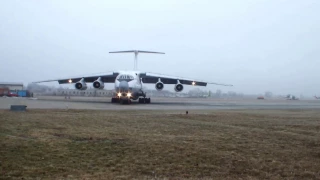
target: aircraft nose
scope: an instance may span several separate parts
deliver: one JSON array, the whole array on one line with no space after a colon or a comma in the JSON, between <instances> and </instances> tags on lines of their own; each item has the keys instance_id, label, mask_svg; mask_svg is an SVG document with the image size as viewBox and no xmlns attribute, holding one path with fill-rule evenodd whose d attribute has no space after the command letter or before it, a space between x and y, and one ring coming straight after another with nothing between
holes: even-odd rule
<instances>
[{"instance_id":1,"label":"aircraft nose","mask_svg":"<svg viewBox=\"0 0 320 180\"><path fill-rule=\"evenodd\" d=\"M130 90L129 89L129 86L127 81L121 81L119 85L119 88L121 92L126 91Z\"/></svg>"}]
</instances>

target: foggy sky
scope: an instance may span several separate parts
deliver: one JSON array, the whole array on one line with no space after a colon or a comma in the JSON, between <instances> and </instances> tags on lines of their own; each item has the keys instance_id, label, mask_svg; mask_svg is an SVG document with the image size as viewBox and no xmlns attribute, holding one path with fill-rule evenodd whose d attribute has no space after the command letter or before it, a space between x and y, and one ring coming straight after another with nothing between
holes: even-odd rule
<instances>
[{"instance_id":1,"label":"foggy sky","mask_svg":"<svg viewBox=\"0 0 320 180\"><path fill-rule=\"evenodd\" d=\"M234 88L209 85L207 90L235 91L239 93L263 93L270 90L275 94L320 95L320 0L228 0L224 1L204 0L163 0L159 1L141 0L119 0L115 1L107 0L96 1L62 0L49 1L31 0L1 0L0 11L0 81L21 82L27 83L40 80L52 79L77 75L133 69L133 54L108 54L109 51L138 49L165 52L165 55L139 54L138 70L194 78L214 82L233 84Z\"/></svg>"}]
</instances>

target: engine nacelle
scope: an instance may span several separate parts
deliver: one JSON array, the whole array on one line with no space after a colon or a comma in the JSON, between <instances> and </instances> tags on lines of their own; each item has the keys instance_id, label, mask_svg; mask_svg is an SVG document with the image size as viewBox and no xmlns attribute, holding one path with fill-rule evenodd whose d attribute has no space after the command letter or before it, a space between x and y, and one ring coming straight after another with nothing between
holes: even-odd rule
<instances>
[{"instance_id":1,"label":"engine nacelle","mask_svg":"<svg viewBox=\"0 0 320 180\"><path fill-rule=\"evenodd\" d=\"M85 82L84 81L80 81L75 84L75 88L79 90L86 90L87 88L87 86Z\"/></svg>"},{"instance_id":2,"label":"engine nacelle","mask_svg":"<svg viewBox=\"0 0 320 180\"><path fill-rule=\"evenodd\" d=\"M181 92L183 89L183 85L181 84L176 84L174 88L175 91L177 92Z\"/></svg>"},{"instance_id":3,"label":"engine nacelle","mask_svg":"<svg viewBox=\"0 0 320 180\"><path fill-rule=\"evenodd\" d=\"M97 89L103 89L104 87L104 83L99 79L93 82L93 87Z\"/></svg>"},{"instance_id":4,"label":"engine nacelle","mask_svg":"<svg viewBox=\"0 0 320 180\"><path fill-rule=\"evenodd\" d=\"M155 85L156 90L160 91L164 88L164 84L161 82L157 82Z\"/></svg>"}]
</instances>

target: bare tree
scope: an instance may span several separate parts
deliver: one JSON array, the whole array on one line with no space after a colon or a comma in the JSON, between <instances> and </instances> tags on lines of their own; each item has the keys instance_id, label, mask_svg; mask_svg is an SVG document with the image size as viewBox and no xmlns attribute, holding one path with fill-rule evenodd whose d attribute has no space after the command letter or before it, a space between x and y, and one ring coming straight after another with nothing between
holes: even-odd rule
<instances>
[{"instance_id":1,"label":"bare tree","mask_svg":"<svg viewBox=\"0 0 320 180\"><path fill-rule=\"evenodd\" d=\"M222 93L223 92L219 89L217 89L216 94L215 93L216 97L221 97Z\"/></svg>"},{"instance_id":2,"label":"bare tree","mask_svg":"<svg viewBox=\"0 0 320 180\"><path fill-rule=\"evenodd\" d=\"M273 97L273 93L269 91L265 92L265 97L268 98L272 98Z\"/></svg>"}]
</instances>

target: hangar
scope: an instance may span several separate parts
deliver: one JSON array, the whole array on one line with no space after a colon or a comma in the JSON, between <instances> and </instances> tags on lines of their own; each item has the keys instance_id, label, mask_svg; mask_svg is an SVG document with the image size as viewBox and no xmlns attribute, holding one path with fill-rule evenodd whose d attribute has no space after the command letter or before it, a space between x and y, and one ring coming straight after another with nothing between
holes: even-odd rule
<instances>
[{"instance_id":1,"label":"hangar","mask_svg":"<svg viewBox=\"0 0 320 180\"><path fill-rule=\"evenodd\" d=\"M23 83L7 82L0 82L0 88L7 88L12 91L16 91L23 90L23 85L24 87Z\"/></svg>"}]
</instances>

